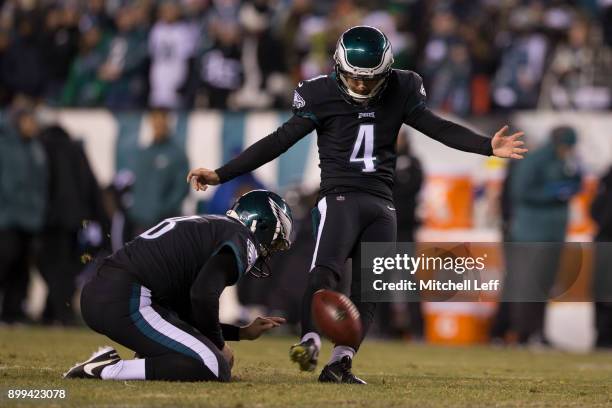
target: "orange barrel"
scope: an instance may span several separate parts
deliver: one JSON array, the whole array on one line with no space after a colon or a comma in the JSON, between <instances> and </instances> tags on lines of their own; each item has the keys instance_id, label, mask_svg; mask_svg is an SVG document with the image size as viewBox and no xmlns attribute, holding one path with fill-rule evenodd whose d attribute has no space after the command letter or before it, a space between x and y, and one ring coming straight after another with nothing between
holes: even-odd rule
<instances>
[{"instance_id":1,"label":"orange barrel","mask_svg":"<svg viewBox=\"0 0 612 408\"><path fill-rule=\"evenodd\" d=\"M424 194L425 222L425 227L437 229L472 228L473 184L471 178L467 175L454 176L450 175L431 175L427 177Z\"/></svg>"},{"instance_id":2,"label":"orange barrel","mask_svg":"<svg viewBox=\"0 0 612 408\"><path fill-rule=\"evenodd\" d=\"M428 343L443 345L468 345L488 342L488 335L492 317L496 310L496 306L494 302L423 302L423 310L425 322L425 338Z\"/></svg>"}]
</instances>

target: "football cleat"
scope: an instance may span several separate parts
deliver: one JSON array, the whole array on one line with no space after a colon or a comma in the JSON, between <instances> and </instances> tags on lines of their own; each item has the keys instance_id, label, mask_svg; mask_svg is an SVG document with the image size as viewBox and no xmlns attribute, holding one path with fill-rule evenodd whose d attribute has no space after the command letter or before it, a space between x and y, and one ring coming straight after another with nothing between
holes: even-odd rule
<instances>
[{"instance_id":1,"label":"football cleat","mask_svg":"<svg viewBox=\"0 0 612 408\"><path fill-rule=\"evenodd\" d=\"M366 382L356 376L351 372L352 364L352 360L349 356L345 356L340 360L327 365L323 369L318 380L320 382L353 384L367 384Z\"/></svg>"},{"instance_id":2,"label":"football cleat","mask_svg":"<svg viewBox=\"0 0 612 408\"><path fill-rule=\"evenodd\" d=\"M94 378L101 379L101 373L104 367L117 363L121 359L115 349L109 346L98 348L98 351L94 352L88 360L82 363L78 363L66 372L63 374L63 378Z\"/></svg>"},{"instance_id":3,"label":"football cleat","mask_svg":"<svg viewBox=\"0 0 612 408\"><path fill-rule=\"evenodd\" d=\"M312 339L310 339L303 342L293 345L290 349L290 357L291 361L298 363L301 371L314 371L317 365L318 360L319 350Z\"/></svg>"}]
</instances>

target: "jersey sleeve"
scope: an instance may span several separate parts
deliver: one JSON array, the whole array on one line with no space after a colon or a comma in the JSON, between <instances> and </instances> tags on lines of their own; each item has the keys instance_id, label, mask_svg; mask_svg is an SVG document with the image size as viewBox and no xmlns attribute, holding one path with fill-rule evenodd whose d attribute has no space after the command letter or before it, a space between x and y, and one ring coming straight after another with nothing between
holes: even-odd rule
<instances>
[{"instance_id":1,"label":"jersey sleeve","mask_svg":"<svg viewBox=\"0 0 612 408\"><path fill-rule=\"evenodd\" d=\"M232 284L237 278L238 273L236 269L236 264L230 251L221 251L210 258L206 264L200 271L197 277L190 288L191 314L193 323L198 330L212 341L219 350L223 349L225 340L235 340L239 335L238 330L229 328L219 323L219 299L225 287Z\"/></svg>"},{"instance_id":2,"label":"jersey sleeve","mask_svg":"<svg viewBox=\"0 0 612 408\"><path fill-rule=\"evenodd\" d=\"M405 96L403 112L404 122L409 121L412 116L426 108L426 93L422 77L416 73L411 71L398 71L399 84L402 90L402 92Z\"/></svg>"},{"instance_id":3,"label":"jersey sleeve","mask_svg":"<svg viewBox=\"0 0 612 408\"><path fill-rule=\"evenodd\" d=\"M236 177L247 173L274 159L286 151L315 128L315 123L308 119L294 115L275 131L252 145L239 155L221 167L215 170L222 184Z\"/></svg>"},{"instance_id":4,"label":"jersey sleeve","mask_svg":"<svg viewBox=\"0 0 612 408\"><path fill-rule=\"evenodd\" d=\"M426 93L422 78L413 71L398 71L399 84L405 97L403 116L403 122L431 138L457 150L489 156L493 154L491 143L491 139L454 122L442 118L427 108L426 103Z\"/></svg>"},{"instance_id":5,"label":"jersey sleeve","mask_svg":"<svg viewBox=\"0 0 612 408\"><path fill-rule=\"evenodd\" d=\"M317 95L322 91L317 89L322 86L321 80L327 76L321 76L300 82L294 91L292 108L294 115L312 120L316 126L319 126L321 122L320 105L318 101Z\"/></svg>"}]
</instances>

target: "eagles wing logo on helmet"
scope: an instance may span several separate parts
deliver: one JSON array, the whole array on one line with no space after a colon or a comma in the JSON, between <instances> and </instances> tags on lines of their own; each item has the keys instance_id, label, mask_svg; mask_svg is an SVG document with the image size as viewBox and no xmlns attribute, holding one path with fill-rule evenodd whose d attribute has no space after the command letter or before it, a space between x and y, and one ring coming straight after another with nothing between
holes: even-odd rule
<instances>
[{"instance_id":1,"label":"eagles wing logo on helmet","mask_svg":"<svg viewBox=\"0 0 612 408\"><path fill-rule=\"evenodd\" d=\"M289 242L292 226L291 220L279 205L273 200L269 197L269 202L272 209L276 217L277 221L277 230L273 238L273 241L279 237L279 232L281 238Z\"/></svg>"},{"instance_id":2,"label":"eagles wing logo on helmet","mask_svg":"<svg viewBox=\"0 0 612 408\"><path fill-rule=\"evenodd\" d=\"M426 92L423 84L421 84L420 91L420 93L424 96L426 96Z\"/></svg>"},{"instance_id":3,"label":"eagles wing logo on helmet","mask_svg":"<svg viewBox=\"0 0 612 408\"><path fill-rule=\"evenodd\" d=\"M247 269L245 270L249 271L253 266L257 260L258 256L258 254L255 246L253 242L249 239L247 239L247 260L248 262Z\"/></svg>"},{"instance_id":4,"label":"eagles wing logo on helmet","mask_svg":"<svg viewBox=\"0 0 612 408\"><path fill-rule=\"evenodd\" d=\"M294 91L293 106L294 108L299 109L303 108L304 107L306 103L305 101L300 94L296 91Z\"/></svg>"}]
</instances>

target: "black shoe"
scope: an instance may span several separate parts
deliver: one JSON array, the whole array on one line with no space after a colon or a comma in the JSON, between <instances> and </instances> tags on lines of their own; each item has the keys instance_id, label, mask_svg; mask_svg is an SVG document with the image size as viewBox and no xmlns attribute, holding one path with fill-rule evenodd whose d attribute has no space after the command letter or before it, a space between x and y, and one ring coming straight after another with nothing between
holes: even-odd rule
<instances>
[{"instance_id":1,"label":"black shoe","mask_svg":"<svg viewBox=\"0 0 612 408\"><path fill-rule=\"evenodd\" d=\"M290 357L291 361L298 363L301 371L314 371L317 365L318 360L319 350L312 339L293 345L290 349Z\"/></svg>"},{"instance_id":2,"label":"black shoe","mask_svg":"<svg viewBox=\"0 0 612 408\"><path fill-rule=\"evenodd\" d=\"M94 378L101 379L101 373L104 367L117 363L120 359L120 358L115 349L109 346L101 348L97 351L86 361L82 363L78 363L73 367L63 374L63 378Z\"/></svg>"},{"instance_id":3,"label":"black shoe","mask_svg":"<svg viewBox=\"0 0 612 408\"><path fill-rule=\"evenodd\" d=\"M348 356L344 356L342 359L331 364L325 366L320 375L318 381L321 382L341 383L354 384L367 384L366 382L352 374L351 370L352 364L352 359Z\"/></svg>"}]
</instances>

